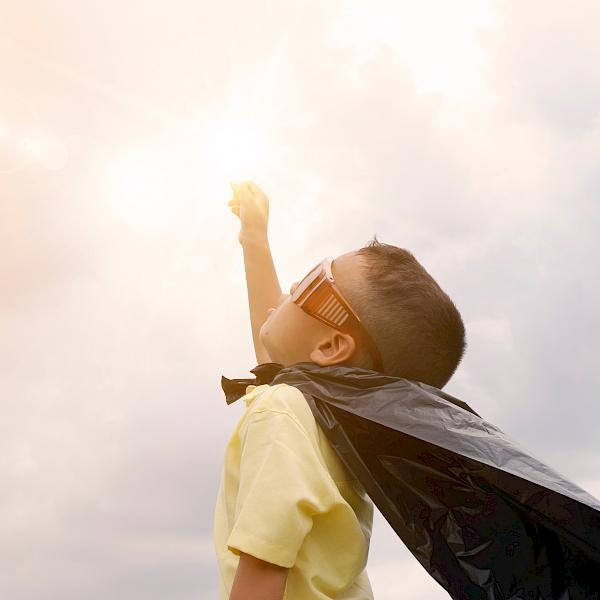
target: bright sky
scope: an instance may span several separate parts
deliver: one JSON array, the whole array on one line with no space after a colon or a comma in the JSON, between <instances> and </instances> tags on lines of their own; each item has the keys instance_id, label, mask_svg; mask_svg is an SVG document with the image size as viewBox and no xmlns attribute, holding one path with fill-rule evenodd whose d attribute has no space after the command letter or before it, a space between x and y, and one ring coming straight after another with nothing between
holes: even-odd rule
<instances>
[{"instance_id":1,"label":"bright sky","mask_svg":"<svg viewBox=\"0 0 600 600\"><path fill-rule=\"evenodd\" d=\"M270 238L280 282L285 289L325 254L337 255L362 246L376 233L381 241L410 249L455 301L465 320L469 345L465 359L446 388L567 477L600 498L599 378L599 265L600 46L597 35L600 5L590 0L552 6L530 0L259 2L156 0L39 3L25 0L0 8L0 246L4 260L0 285L1 428L0 451L2 565L0 596L17 600L101 598L213 600L218 592L211 528L223 450L243 407L225 405L219 376L246 377L255 365L237 220L227 207L230 180L254 179L270 197ZM368 569L376 599L441 600L447 598L376 512Z\"/></svg>"}]
</instances>

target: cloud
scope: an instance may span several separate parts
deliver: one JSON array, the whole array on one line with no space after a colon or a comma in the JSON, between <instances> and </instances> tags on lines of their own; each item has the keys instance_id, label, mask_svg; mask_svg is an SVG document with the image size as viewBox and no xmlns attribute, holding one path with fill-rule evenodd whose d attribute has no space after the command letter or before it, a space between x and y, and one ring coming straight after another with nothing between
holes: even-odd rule
<instances>
[{"instance_id":1,"label":"cloud","mask_svg":"<svg viewBox=\"0 0 600 600\"><path fill-rule=\"evenodd\" d=\"M415 600L441 600L446 592L429 574L422 566L398 537L395 532L375 506L368 566L367 570L373 592L374 598L386 600L405 596Z\"/></svg>"},{"instance_id":2,"label":"cloud","mask_svg":"<svg viewBox=\"0 0 600 600\"><path fill-rule=\"evenodd\" d=\"M382 600L392 600L399 597L408 597L414 600L433 600L440 599L445 592L429 575L415 559L412 563L400 563L396 560L392 560L372 566L369 570L369 579L377 584L372 585L374 596Z\"/></svg>"},{"instance_id":3,"label":"cloud","mask_svg":"<svg viewBox=\"0 0 600 600\"><path fill-rule=\"evenodd\" d=\"M557 5L544 6L533 0L522 2L503 2L504 26L500 35L497 62L501 93L509 102L513 118L534 121L538 127L551 127L566 138L584 134L598 124L600 93L600 76L595 66L600 59L600 50L591 24L600 17L600 6L591 0L579 0L570 12Z\"/></svg>"},{"instance_id":4,"label":"cloud","mask_svg":"<svg viewBox=\"0 0 600 600\"><path fill-rule=\"evenodd\" d=\"M385 242L409 248L457 303L466 322L469 349L448 389L549 464L597 497L600 450L597 439L598 285L598 93L597 5L582 1L572 10L528 2L460 3L444 13L447 24L429 17L436 4L413 10L408 5L376 2L363 29L354 3L278 4L262 15L254 4L151 3L143 13L134 5L12 7L6 23L12 38L1 38L8 94L0 108L14 142L31 129L68 147L69 163L57 172L21 158L0 176L0 241L4 263L0 304L2 384L1 476L7 491L1 501L5 572L0 595L23 600L49 593L65 598L215 598L217 578L212 549L212 518L224 447L243 407L225 407L219 376L247 376L254 363L237 220L227 211L227 181L221 187L209 154L210 140L194 140L194 127L223 114L231 93L269 110L253 113L257 120L271 114L276 157L259 183L271 197L271 245L283 289L325 254L340 254L363 245L375 232ZM377 515L368 568L376 597L440 598L445 594ZM125 207L118 198L123 191L144 196L144 185L159 180L154 214L139 196ZM158 180L143 173L164 168Z\"/></svg>"}]
</instances>

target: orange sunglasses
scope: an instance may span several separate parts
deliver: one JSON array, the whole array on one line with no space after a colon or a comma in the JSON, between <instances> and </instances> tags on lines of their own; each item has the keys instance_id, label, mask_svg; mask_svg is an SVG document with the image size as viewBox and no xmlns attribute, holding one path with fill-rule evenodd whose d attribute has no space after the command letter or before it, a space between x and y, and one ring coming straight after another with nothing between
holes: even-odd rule
<instances>
[{"instance_id":1,"label":"orange sunglasses","mask_svg":"<svg viewBox=\"0 0 600 600\"><path fill-rule=\"evenodd\" d=\"M328 325L344 333L357 334L369 351L374 361L374 370L383 372L383 365L381 356L374 341L363 325L360 319L344 297L335 283L332 271L333 257L327 256L302 279L291 294L291 300L300 307L308 314Z\"/></svg>"}]
</instances>

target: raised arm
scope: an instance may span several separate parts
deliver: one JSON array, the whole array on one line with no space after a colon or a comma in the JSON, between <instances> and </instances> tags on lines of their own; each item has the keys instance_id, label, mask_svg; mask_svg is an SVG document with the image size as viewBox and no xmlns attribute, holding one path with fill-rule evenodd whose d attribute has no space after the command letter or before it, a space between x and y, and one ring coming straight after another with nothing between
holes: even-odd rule
<instances>
[{"instance_id":1,"label":"raised arm","mask_svg":"<svg viewBox=\"0 0 600 600\"><path fill-rule=\"evenodd\" d=\"M253 343L258 364L272 361L259 338L260 329L267 317L267 308L276 307L282 293L273 261L268 240L268 227L269 199L256 184L250 181L245 181L238 184L232 183L233 195L228 203L233 213L240 218L241 227L238 239L243 251Z\"/></svg>"}]
</instances>

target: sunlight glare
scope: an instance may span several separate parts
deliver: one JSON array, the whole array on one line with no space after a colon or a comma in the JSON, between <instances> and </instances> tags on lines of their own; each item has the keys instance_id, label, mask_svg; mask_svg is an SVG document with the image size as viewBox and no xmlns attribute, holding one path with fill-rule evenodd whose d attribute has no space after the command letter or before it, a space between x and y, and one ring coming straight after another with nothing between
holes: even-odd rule
<instances>
[{"instance_id":1,"label":"sunlight glare","mask_svg":"<svg viewBox=\"0 0 600 600\"><path fill-rule=\"evenodd\" d=\"M22 152L28 156L33 157L39 157L41 153L43 148L43 144L40 140L33 138L25 138L20 142L19 146Z\"/></svg>"},{"instance_id":2,"label":"sunlight glare","mask_svg":"<svg viewBox=\"0 0 600 600\"><path fill-rule=\"evenodd\" d=\"M256 177L258 173L266 167L271 157L271 145L265 130L255 123L239 121L228 121L221 124L210 124L206 139L212 141L209 151L212 155L214 167L226 182L231 178L246 179Z\"/></svg>"},{"instance_id":3,"label":"sunlight glare","mask_svg":"<svg viewBox=\"0 0 600 600\"><path fill-rule=\"evenodd\" d=\"M246 74L249 82L238 78L226 98L218 99L218 106L190 119L180 122L159 140L152 140L151 144L125 154L115 161L109 170L107 181L107 198L112 212L134 229L140 231L173 231L173 227L192 227L195 220L197 226L206 229L206 223L217 223L221 218L230 216L225 204L231 195L230 181L268 181L276 167L284 163L282 156L283 148L275 145L272 133L277 124L272 106L244 91L259 86L260 72ZM266 84L260 88L268 93L270 88ZM190 218L190 207L196 215Z\"/></svg>"},{"instance_id":4,"label":"sunlight glare","mask_svg":"<svg viewBox=\"0 0 600 600\"><path fill-rule=\"evenodd\" d=\"M172 223L174 215L169 200L169 191L166 176L166 166L158 153L150 148L127 153L119 158L110 166L107 181L107 202L112 212L136 231L162 231L169 227Z\"/></svg>"},{"instance_id":5,"label":"sunlight glare","mask_svg":"<svg viewBox=\"0 0 600 600\"><path fill-rule=\"evenodd\" d=\"M234 104L220 114L198 120L198 124L194 128L189 150L200 162L202 171L213 180L227 183L231 180L261 179L271 167L276 158L273 141L270 134L270 128L272 124L266 115L262 115L243 106Z\"/></svg>"}]
</instances>

